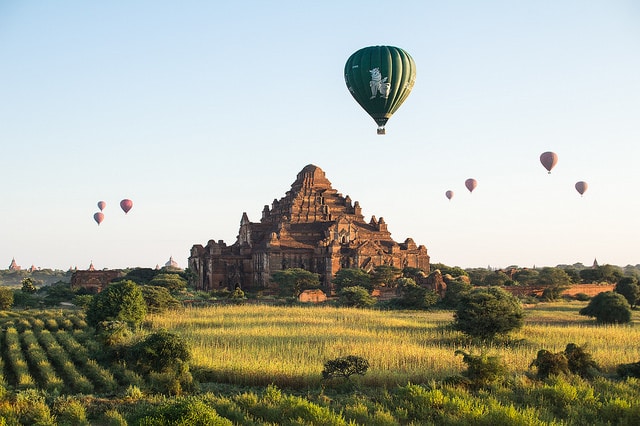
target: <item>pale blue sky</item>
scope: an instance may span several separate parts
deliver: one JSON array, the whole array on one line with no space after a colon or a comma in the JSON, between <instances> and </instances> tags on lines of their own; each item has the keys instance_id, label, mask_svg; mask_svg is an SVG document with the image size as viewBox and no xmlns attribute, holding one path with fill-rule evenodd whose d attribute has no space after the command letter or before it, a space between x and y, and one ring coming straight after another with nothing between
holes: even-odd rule
<instances>
[{"instance_id":1,"label":"pale blue sky","mask_svg":"<svg viewBox=\"0 0 640 426\"><path fill-rule=\"evenodd\" d=\"M0 144L3 153L0 174L4 188L0 210L0 262L64 269L71 266L109 268L163 264L171 255L184 268L191 246L213 239L234 243L243 211L258 222L263 206L284 195L302 167L311 163L323 168L335 189L359 201L366 217L384 217L396 242L411 237L428 248L432 261L465 267L541 266L580 262L640 264L640 168L640 3L632 0L572 1L272 1L215 2L211 1L0 1ZM350 54L364 46L391 44L409 51L418 68L413 92L387 125L387 136L376 136L375 124L349 95L343 80L343 66ZM559 154L559 163L549 176L537 159L547 149ZM106 200L105 219L99 228L92 219L98 200ZM135 205L126 217L117 205L121 198L131 198ZM591 186L581 198L572 185L582 179ZM463 186L468 176L480 183L472 195ZM450 202L443 193L450 189L456 193Z\"/></svg>"}]
</instances>

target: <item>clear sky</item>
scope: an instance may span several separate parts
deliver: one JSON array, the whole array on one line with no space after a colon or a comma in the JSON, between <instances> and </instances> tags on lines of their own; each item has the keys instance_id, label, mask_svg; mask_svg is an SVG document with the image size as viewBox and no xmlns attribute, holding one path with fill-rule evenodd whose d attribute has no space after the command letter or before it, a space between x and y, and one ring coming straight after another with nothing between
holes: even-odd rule
<instances>
[{"instance_id":1,"label":"clear sky","mask_svg":"<svg viewBox=\"0 0 640 426\"><path fill-rule=\"evenodd\" d=\"M428 248L432 261L464 267L547 266L576 263L640 264L640 3L634 0L440 1L124 1L0 0L0 174L3 190L0 199L0 261L6 269L13 257L23 267L86 269L92 261L96 268L155 267L172 257L185 268L191 246L213 239L234 243L243 211L258 222L264 205L283 197L306 164L322 167L334 188L360 202L366 219L383 216L396 242L411 237ZM355 50L372 45L394 45L409 51L417 65L417 78L412 94L387 124L387 136L376 136L376 125L347 92L343 77L344 63ZM549 175L538 158L543 151L556 151L560 161ZM100 200L106 201L105 221L98 227L92 217ZM117 204L124 198L133 199L134 207L126 217ZM577 180L588 181L589 188L582 198L573 187ZM463 185L469 176L478 179L478 187L471 195ZM446 189L456 192L451 202L445 198Z\"/></svg>"}]
</instances>

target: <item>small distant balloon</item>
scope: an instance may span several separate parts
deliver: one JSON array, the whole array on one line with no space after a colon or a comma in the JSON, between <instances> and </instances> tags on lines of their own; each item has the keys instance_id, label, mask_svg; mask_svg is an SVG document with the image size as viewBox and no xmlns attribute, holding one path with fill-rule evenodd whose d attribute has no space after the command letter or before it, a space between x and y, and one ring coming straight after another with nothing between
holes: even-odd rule
<instances>
[{"instance_id":1,"label":"small distant balloon","mask_svg":"<svg viewBox=\"0 0 640 426\"><path fill-rule=\"evenodd\" d=\"M133 204L132 200L128 199L124 199L120 201L120 206L121 208L125 213L126 214L130 211L133 206Z\"/></svg>"},{"instance_id":2,"label":"small distant balloon","mask_svg":"<svg viewBox=\"0 0 640 426\"><path fill-rule=\"evenodd\" d=\"M104 201L99 201L97 204L97 205L101 212L102 211L103 211L106 206L106 202Z\"/></svg>"},{"instance_id":3,"label":"small distant balloon","mask_svg":"<svg viewBox=\"0 0 640 426\"><path fill-rule=\"evenodd\" d=\"M104 214L100 212L96 212L93 217L95 221L96 221L98 225L100 225L104 219Z\"/></svg>"},{"instance_id":4,"label":"small distant balloon","mask_svg":"<svg viewBox=\"0 0 640 426\"><path fill-rule=\"evenodd\" d=\"M588 189L588 185L586 182L582 181L578 181L575 185L575 188L581 196L582 196L587 189Z\"/></svg>"},{"instance_id":5,"label":"small distant balloon","mask_svg":"<svg viewBox=\"0 0 640 426\"><path fill-rule=\"evenodd\" d=\"M470 178L465 181L465 185L469 192L473 192L473 191L477 186L477 182L475 179L471 178Z\"/></svg>"},{"instance_id":6,"label":"small distant balloon","mask_svg":"<svg viewBox=\"0 0 640 426\"><path fill-rule=\"evenodd\" d=\"M549 175L556 164L557 164L558 158L557 154L553 152L545 152L540 155L540 161L545 168L548 171Z\"/></svg>"},{"instance_id":7,"label":"small distant balloon","mask_svg":"<svg viewBox=\"0 0 640 426\"><path fill-rule=\"evenodd\" d=\"M447 190L445 194L448 200L451 200L453 198L454 194L454 192L450 190Z\"/></svg>"}]
</instances>

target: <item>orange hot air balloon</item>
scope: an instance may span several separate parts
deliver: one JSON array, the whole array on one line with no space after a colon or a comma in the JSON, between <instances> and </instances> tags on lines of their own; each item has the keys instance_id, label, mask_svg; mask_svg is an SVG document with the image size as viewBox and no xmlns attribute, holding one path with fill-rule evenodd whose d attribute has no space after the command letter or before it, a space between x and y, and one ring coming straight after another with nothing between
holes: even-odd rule
<instances>
[{"instance_id":1,"label":"orange hot air balloon","mask_svg":"<svg viewBox=\"0 0 640 426\"><path fill-rule=\"evenodd\" d=\"M451 200L453 198L454 192L450 190L447 190L445 194L448 200Z\"/></svg>"},{"instance_id":2,"label":"orange hot air balloon","mask_svg":"<svg viewBox=\"0 0 640 426\"><path fill-rule=\"evenodd\" d=\"M101 212L102 211L103 211L106 206L106 202L104 201L99 201L97 204L97 205Z\"/></svg>"},{"instance_id":3,"label":"orange hot air balloon","mask_svg":"<svg viewBox=\"0 0 640 426\"><path fill-rule=\"evenodd\" d=\"M93 217L95 221L96 221L99 226L104 219L104 214L100 212L96 212Z\"/></svg>"},{"instance_id":4,"label":"orange hot air balloon","mask_svg":"<svg viewBox=\"0 0 640 426\"><path fill-rule=\"evenodd\" d=\"M557 154L553 152L545 152L540 155L540 161L545 168L548 172L550 174L553 167L557 164L558 158Z\"/></svg>"},{"instance_id":5,"label":"orange hot air balloon","mask_svg":"<svg viewBox=\"0 0 640 426\"><path fill-rule=\"evenodd\" d=\"M469 192L473 192L473 191L477 186L477 182L475 179L471 178L470 178L465 181L465 185Z\"/></svg>"},{"instance_id":6,"label":"orange hot air balloon","mask_svg":"<svg viewBox=\"0 0 640 426\"><path fill-rule=\"evenodd\" d=\"M578 181L575 185L575 188L578 192L582 196L587 189L588 189L588 185L586 182L582 181Z\"/></svg>"},{"instance_id":7,"label":"orange hot air balloon","mask_svg":"<svg viewBox=\"0 0 640 426\"><path fill-rule=\"evenodd\" d=\"M124 199L120 201L120 206L125 213L126 214L130 211L133 206L133 202L129 199Z\"/></svg>"}]
</instances>

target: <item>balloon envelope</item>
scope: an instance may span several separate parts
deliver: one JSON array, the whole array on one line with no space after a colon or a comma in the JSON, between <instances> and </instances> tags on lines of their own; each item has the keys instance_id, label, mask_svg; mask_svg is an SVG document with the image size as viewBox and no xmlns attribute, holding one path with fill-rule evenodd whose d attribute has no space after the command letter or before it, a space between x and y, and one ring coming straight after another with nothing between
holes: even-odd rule
<instances>
[{"instance_id":1,"label":"balloon envelope","mask_svg":"<svg viewBox=\"0 0 640 426\"><path fill-rule=\"evenodd\" d=\"M121 209L125 212L125 214L129 212L131 209L133 205L133 202L129 199L124 199L120 201L120 205Z\"/></svg>"},{"instance_id":2,"label":"balloon envelope","mask_svg":"<svg viewBox=\"0 0 640 426\"><path fill-rule=\"evenodd\" d=\"M93 217L95 221L96 221L99 226L104 219L104 214L100 212L96 212Z\"/></svg>"},{"instance_id":3,"label":"balloon envelope","mask_svg":"<svg viewBox=\"0 0 640 426\"><path fill-rule=\"evenodd\" d=\"M583 181L580 181L575 184L575 186L576 190L581 194L579 195L583 195L586 190L588 189L588 185L587 183Z\"/></svg>"},{"instance_id":4,"label":"balloon envelope","mask_svg":"<svg viewBox=\"0 0 640 426\"><path fill-rule=\"evenodd\" d=\"M99 201L97 204L97 205L101 212L102 211L103 211L106 206L106 202L104 201Z\"/></svg>"},{"instance_id":5,"label":"balloon envelope","mask_svg":"<svg viewBox=\"0 0 640 426\"><path fill-rule=\"evenodd\" d=\"M477 182L475 179L471 178L470 178L465 181L465 185L469 192L473 192L473 191L477 186Z\"/></svg>"},{"instance_id":6,"label":"balloon envelope","mask_svg":"<svg viewBox=\"0 0 640 426\"><path fill-rule=\"evenodd\" d=\"M411 56L401 48L390 46L372 46L360 49L349 57L344 67L345 81L348 89L354 98L378 125L378 134L385 134L385 126L388 120L406 99L414 86L416 75L416 68L415 63Z\"/></svg>"},{"instance_id":7,"label":"balloon envelope","mask_svg":"<svg viewBox=\"0 0 640 426\"><path fill-rule=\"evenodd\" d=\"M550 173L553 168L557 163L558 159L558 155L553 152L545 152L540 155L540 161L545 168Z\"/></svg>"},{"instance_id":8,"label":"balloon envelope","mask_svg":"<svg viewBox=\"0 0 640 426\"><path fill-rule=\"evenodd\" d=\"M447 190L445 194L447 198L447 199L451 200L454 194L453 191L449 190Z\"/></svg>"}]
</instances>

